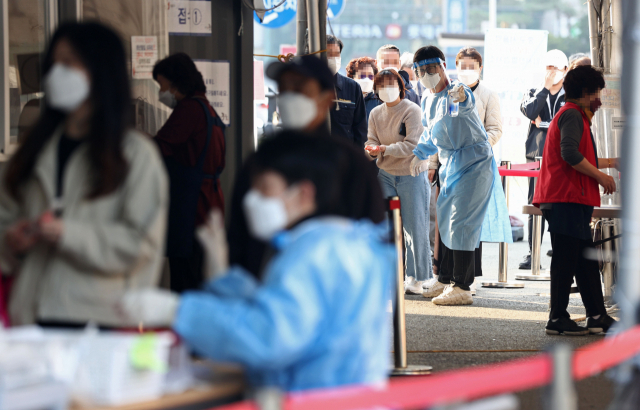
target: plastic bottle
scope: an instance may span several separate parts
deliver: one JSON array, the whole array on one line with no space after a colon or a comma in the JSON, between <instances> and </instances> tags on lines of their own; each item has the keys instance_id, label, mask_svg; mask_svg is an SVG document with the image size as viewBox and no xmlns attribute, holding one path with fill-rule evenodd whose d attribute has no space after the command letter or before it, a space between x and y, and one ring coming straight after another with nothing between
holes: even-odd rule
<instances>
[{"instance_id":1,"label":"plastic bottle","mask_svg":"<svg viewBox=\"0 0 640 410\"><path fill-rule=\"evenodd\" d=\"M453 102L453 98L450 94L447 97L447 104L448 108L447 111L447 115L451 116L452 117L457 117L459 112L459 103L457 102Z\"/></svg>"}]
</instances>

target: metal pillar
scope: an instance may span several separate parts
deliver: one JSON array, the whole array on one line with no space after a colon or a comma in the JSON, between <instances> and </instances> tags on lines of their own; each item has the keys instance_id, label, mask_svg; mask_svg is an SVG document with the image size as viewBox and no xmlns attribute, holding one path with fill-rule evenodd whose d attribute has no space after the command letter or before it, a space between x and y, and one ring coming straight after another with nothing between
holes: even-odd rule
<instances>
[{"instance_id":1,"label":"metal pillar","mask_svg":"<svg viewBox=\"0 0 640 410\"><path fill-rule=\"evenodd\" d=\"M532 238L531 261L531 274L526 274L516 275L516 280L548 281L551 279L550 275L548 271L542 271L540 268L542 234L542 215L533 215ZM542 157L536 157L535 159L540 162L540 168L542 168ZM537 178L534 178L534 190L537 183Z\"/></svg>"},{"instance_id":2,"label":"metal pillar","mask_svg":"<svg viewBox=\"0 0 640 410\"><path fill-rule=\"evenodd\" d=\"M308 29L308 44L310 53L316 52L321 50L320 26L319 11L319 0L306 0L307 17ZM316 55L319 57L321 55Z\"/></svg>"},{"instance_id":3,"label":"metal pillar","mask_svg":"<svg viewBox=\"0 0 640 410\"><path fill-rule=\"evenodd\" d=\"M590 41L590 47L592 63L595 67L601 67L600 38L598 15L600 11L601 0L588 0L587 6L588 10L589 35Z\"/></svg>"},{"instance_id":4,"label":"metal pillar","mask_svg":"<svg viewBox=\"0 0 640 410\"><path fill-rule=\"evenodd\" d=\"M605 305L610 306L612 305L613 295L613 274L612 251L612 246L611 241L608 241L603 244L603 273L604 295ZM602 239L604 240L610 238L612 225L608 221L604 221L601 225Z\"/></svg>"},{"instance_id":5,"label":"metal pillar","mask_svg":"<svg viewBox=\"0 0 640 410\"><path fill-rule=\"evenodd\" d=\"M507 280L508 266L508 244L503 242L499 244L499 276L497 282L482 282L482 287L499 288L523 288L525 284L514 282L510 282ZM502 184L506 199L507 209L509 205L509 177L502 177ZM506 169L511 169L511 161L502 161L500 165L506 165Z\"/></svg>"},{"instance_id":6,"label":"metal pillar","mask_svg":"<svg viewBox=\"0 0 640 410\"><path fill-rule=\"evenodd\" d=\"M612 37L613 29L612 25L611 0L601 0L601 38L602 50L601 52L602 64L605 74L610 74L611 70Z\"/></svg>"},{"instance_id":7,"label":"metal pillar","mask_svg":"<svg viewBox=\"0 0 640 410\"><path fill-rule=\"evenodd\" d=\"M305 49L307 33L308 24L307 17L307 4L306 0L297 1L297 20L296 43L296 52L297 56L301 56L305 54Z\"/></svg>"},{"instance_id":8,"label":"metal pillar","mask_svg":"<svg viewBox=\"0 0 640 410\"><path fill-rule=\"evenodd\" d=\"M395 196L390 199L389 205L393 226L392 234L396 252L397 264L396 297L394 309L394 368L391 373L394 376L425 375L431 373L432 366L409 366L407 362L406 337L404 279L403 231L400 207L401 205L399 197Z\"/></svg>"},{"instance_id":9,"label":"metal pillar","mask_svg":"<svg viewBox=\"0 0 640 410\"><path fill-rule=\"evenodd\" d=\"M578 410L577 400L577 396L572 376L572 351L570 346L566 344L555 344L551 349L551 356L553 363L553 378L551 383L547 388L543 396L544 410Z\"/></svg>"}]
</instances>

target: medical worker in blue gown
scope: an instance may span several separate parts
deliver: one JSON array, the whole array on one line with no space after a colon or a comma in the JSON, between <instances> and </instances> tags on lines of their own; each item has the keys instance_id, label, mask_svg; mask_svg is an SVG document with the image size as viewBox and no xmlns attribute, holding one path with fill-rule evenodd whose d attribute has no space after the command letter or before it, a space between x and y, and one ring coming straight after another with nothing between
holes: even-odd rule
<instances>
[{"instance_id":1,"label":"medical worker in blue gown","mask_svg":"<svg viewBox=\"0 0 640 410\"><path fill-rule=\"evenodd\" d=\"M436 204L439 232L445 246L438 281L424 292L423 296L433 298L433 303L440 305L467 305L473 302L470 287L474 279L474 251L481 242L513 242L506 203L492 149L476 108L474 95L470 89L461 83L452 84L447 75L443 52L434 46L420 48L414 55L414 68L423 85L432 92L422 98L423 123L425 130L414 152L416 156L412 163L412 172L416 172L419 162L438 152L441 164L440 171L441 191ZM456 102L459 108L457 117L454 108Z\"/></svg>"},{"instance_id":2,"label":"medical worker in blue gown","mask_svg":"<svg viewBox=\"0 0 640 410\"><path fill-rule=\"evenodd\" d=\"M269 386L291 391L351 384L378 384L385 381L389 370L390 330L387 306L391 298L395 257L383 225L374 225L366 216L381 222L384 216L381 192L373 168L359 151L343 142L326 137L311 137L295 132L286 132L262 143L256 154L252 188L244 199L244 208L251 233L263 240L270 240L275 254L267 265L262 284L241 268L226 266L226 242L222 217L218 213L198 232L206 252L206 274L213 278L199 291L186 292L180 296L157 289L133 292L125 296L118 307L121 312L150 326L172 324L174 329L193 350L212 360L243 364L252 386ZM372 211L372 203L379 212Z\"/></svg>"}]
</instances>

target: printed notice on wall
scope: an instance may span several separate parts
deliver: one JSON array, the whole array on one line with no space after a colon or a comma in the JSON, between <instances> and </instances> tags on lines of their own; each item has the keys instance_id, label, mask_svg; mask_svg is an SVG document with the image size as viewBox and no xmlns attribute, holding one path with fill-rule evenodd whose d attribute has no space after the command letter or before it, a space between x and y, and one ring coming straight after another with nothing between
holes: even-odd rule
<instances>
[{"instance_id":1,"label":"printed notice on wall","mask_svg":"<svg viewBox=\"0 0 640 410\"><path fill-rule=\"evenodd\" d=\"M211 0L168 0L167 18L169 34L176 35L198 35L202 36L211 35L212 31L212 11Z\"/></svg>"},{"instance_id":2,"label":"printed notice on wall","mask_svg":"<svg viewBox=\"0 0 640 410\"><path fill-rule=\"evenodd\" d=\"M132 79L153 79L152 74L153 68L158 59L158 45L156 36L132 36L131 39L132 61Z\"/></svg>"},{"instance_id":3,"label":"printed notice on wall","mask_svg":"<svg viewBox=\"0 0 640 410\"><path fill-rule=\"evenodd\" d=\"M226 61L194 60L196 66L203 76L206 87L206 96L212 106L225 125L230 125L230 63Z\"/></svg>"},{"instance_id":4,"label":"printed notice on wall","mask_svg":"<svg viewBox=\"0 0 640 410\"><path fill-rule=\"evenodd\" d=\"M601 96L602 108L609 109L621 109L621 83L619 75L605 75L605 81L606 85L604 89L602 89L600 97Z\"/></svg>"},{"instance_id":5,"label":"printed notice on wall","mask_svg":"<svg viewBox=\"0 0 640 410\"><path fill-rule=\"evenodd\" d=\"M623 130L625 126L625 117L612 117L612 126L613 130Z\"/></svg>"}]
</instances>

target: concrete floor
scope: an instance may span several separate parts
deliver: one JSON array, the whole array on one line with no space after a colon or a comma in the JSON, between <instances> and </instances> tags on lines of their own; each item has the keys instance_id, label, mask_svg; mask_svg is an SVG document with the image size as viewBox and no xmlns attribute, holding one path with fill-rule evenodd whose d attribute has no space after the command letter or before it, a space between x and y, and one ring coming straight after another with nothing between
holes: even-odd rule
<instances>
[{"instance_id":1,"label":"concrete floor","mask_svg":"<svg viewBox=\"0 0 640 410\"><path fill-rule=\"evenodd\" d=\"M434 372L499 362L529 356L537 353L527 352L430 353L434 350L543 350L551 344L562 342L567 343L576 348L602 339L602 336L571 337L545 335L544 329L548 316L549 282L524 281L525 287L521 289L478 288L473 305L456 307L439 307L420 296L406 296L407 345L409 364L427 364L433 366ZM613 385L604 375L577 382L577 389L580 409L606 409L613 396ZM483 280L498 280L498 244L483 244ZM518 265L528 252L528 246L525 241L509 245L508 278L513 281L516 274L527 272L518 270ZM542 389L519 393L521 410L542 409L541 403ZM574 319L584 316L585 312L579 294L571 296L569 311ZM550 248L549 238L546 234L542 246L542 269L548 269L551 259L545 255Z\"/></svg>"}]
</instances>

